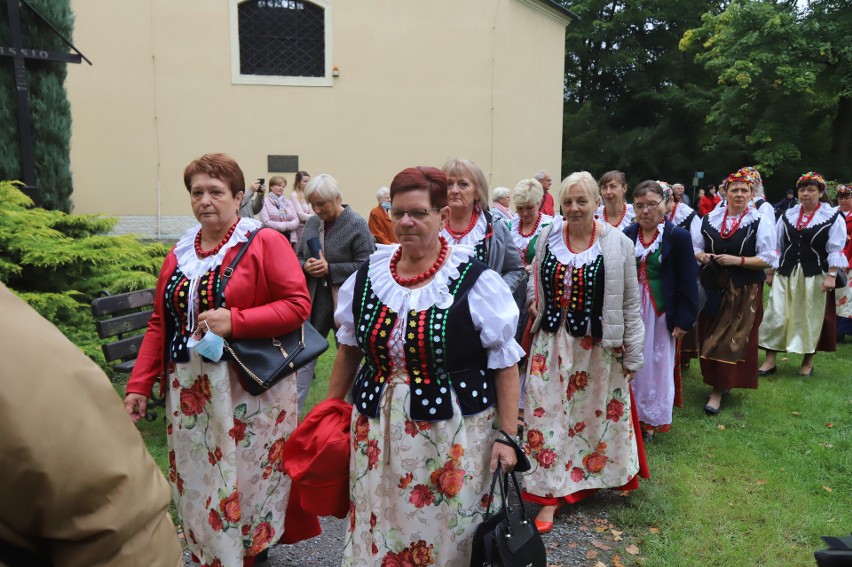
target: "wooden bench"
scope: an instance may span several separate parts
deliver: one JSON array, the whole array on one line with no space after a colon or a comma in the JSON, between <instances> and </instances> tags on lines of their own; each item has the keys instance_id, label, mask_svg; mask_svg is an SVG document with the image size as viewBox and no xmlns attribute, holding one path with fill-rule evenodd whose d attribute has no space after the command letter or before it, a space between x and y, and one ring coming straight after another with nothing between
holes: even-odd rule
<instances>
[{"instance_id":1,"label":"wooden bench","mask_svg":"<svg viewBox=\"0 0 852 567\"><path fill-rule=\"evenodd\" d=\"M102 291L103 296L93 300L91 304L92 315L96 318L95 324L98 335L101 339L110 339L102 345L102 350L107 362L112 363L115 371L129 374L134 367L148 321L152 315L155 289L142 290L112 295ZM157 414L150 409L165 406L165 402L154 392L148 402L148 410L144 419L151 421L157 420ZM158 389L157 383L154 390Z\"/></svg>"}]
</instances>

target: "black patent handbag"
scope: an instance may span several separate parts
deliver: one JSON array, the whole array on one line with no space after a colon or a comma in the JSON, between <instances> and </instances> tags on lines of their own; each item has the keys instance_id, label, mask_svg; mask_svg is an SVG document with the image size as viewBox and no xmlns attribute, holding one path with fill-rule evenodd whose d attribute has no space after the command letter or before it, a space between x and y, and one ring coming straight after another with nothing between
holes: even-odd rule
<instances>
[{"instance_id":1,"label":"black patent handbag","mask_svg":"<svg viewBox=\"0 0 852 567\"><path fill-rule=\"evenodd\" d=\"M329 346L328 341L306 320L298 329L278 336L260 339L231 339L225 341L224 348L240 378L242 386L251 394L255 396L263 394L276 384L322 354ZM261 228L250 235L233 261L222 273L222 282L214 304L217 309L223 304L224 290L238 263Z\"/></svg>"},{"instance_id":2,"label":"black patent handbag","mask_svg":"<svg viewBox=\"0 0 852 567\"><path fill-rule=\"evenodd\" d=\"M547 567L546 551L541 535L526 512L518 482L514 471L508 474L503 473L502 468L499 463L491 482L488 506L484 521L478 525L474 533L470 566L475 567ZM500 509L492 515L490 513L497 483L500 487L501 499ZM509 506L510 478L520 505L513 508Z\"/></svg>"}]
</instances>

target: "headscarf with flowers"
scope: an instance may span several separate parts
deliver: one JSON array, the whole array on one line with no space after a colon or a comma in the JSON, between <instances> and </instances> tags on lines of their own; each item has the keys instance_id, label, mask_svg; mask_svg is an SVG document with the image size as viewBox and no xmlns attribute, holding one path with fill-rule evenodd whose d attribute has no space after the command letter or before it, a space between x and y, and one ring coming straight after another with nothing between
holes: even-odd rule
<instances>
[{"instance_id":1,"label":"headscarf with flowers","mask_svg":"<svg viewBox=\"0 0 852 567\"><path fill-rule=\"evenodd\" d=\"M744 173L751 178L753 187L759 187L763 185L761 175L756 168L751 166L740 168L740 172Z\"/></svg>"},{"instance_id":2,"label":"headscarf with flowers","mask_svg":"<svg viewBox=\"0 0 852 567\"><path fill-rule=\"evenodd\" d=\"M660 180L656 180L656 182L662 189L665 202L668 203L673 197L673 191L672 187L669 183Z\"/></svg>"},{"instance_id":3,"label":"headscarf with flowers","mask_svg":"<svg viewBox=\"0 0 852 567\"><path fill-rule=\"evenodd\" d=\"M836 190L837 196L844 195L848 195L852 194L852 185L843 185L841 184L837 186Z\"/></svg>"},{"instance_id":4,"label":"headscarf with flowers","mask_svg":"<svg viewBox=\"0 0 852 567\"><path fill-rule=\"evenodd\" d=\"M804 185L812 184L816 184L821 192L826 189L826 185L824 177L820 174L814 171L809 171L801 176L798 180L796 186L798 188Z\"/></svg>"},{"instance_id":5,"label":"headscarf with flowers","mask_svg":"<svg viewBox=\"0 0 852 567\"><path fill-rule=\"evenodd\" d=\"M723 181L722 186L723 190L727 190L728 186L734 183L746 183L750 188L754 188L754 177L750 171L746 170L750 168L742 168L736 172L732 173Z\"/></svg>"}]
</instances>

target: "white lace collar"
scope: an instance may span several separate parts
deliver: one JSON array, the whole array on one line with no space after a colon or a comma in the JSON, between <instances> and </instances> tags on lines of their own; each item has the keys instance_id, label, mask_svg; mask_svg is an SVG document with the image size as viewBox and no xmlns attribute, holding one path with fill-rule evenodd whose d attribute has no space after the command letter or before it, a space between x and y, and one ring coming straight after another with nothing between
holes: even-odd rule
<instances>
[{"instance_id":1,"label":"white lace collar","mask_svg":"<svg viewBox=\"0 0 852 567\"><path fill-rule=\"evenodd\" d=\"M553 221L553 217L542 213L540 220L534 231L530 234L525 236L520 234L522 223L520 218L517 214L512 218L511 223L512 230L511 231L513 241L518 249L526 249L532 239L541 232L542 229Z\"/></svg>"},{"instance_id":2,"label":"white lace collar","mask_svg":"<svg viewBox=\"0 0 852 567\"><path fill-rule=\"evenodd\" d=\"M595 220L608 224L622 231L635 221L635 212L631 203L625 203L625 211L620 223L618 226L614 226L604 219L604 213L605 205L599 206L595 214Z\"/></svg>"},{"instance_id":3,"label":"white lace collar","mask_svg":"<svg viewBox=\"0 0 852 567\"><path fill-rule=\"evenodd\" d=\"M446 228L442 229L440 234L445 237L450 244L459 244L474 247L484 239L486 235L487 223L484 212L480 212L476 223L472 230L460 239L457 239L452 236Z\"/></svg>"},{"instance_id":4,"label":"white lace collar","mask_svg":"<svg viewBox=\"0 0 852 567\"><path fill-rule=\"evenodd\" d=\"M812 220L808 223L808 227L816 226L827 222L833 218L835 211L828 203L819 202L820 207L815 210ZM798 220L799 213L801 209L801 204L797 204L785 212L785 216L790 224L795 227Z\"/></svg>"},{"instance_id":5,"label":"white lace collar","mask_svg":"<svg viewBox=\"0 0 852 567\"><path fill-rule=\"evenodd\" d=\"M568 266L579 267L592 263L601 255L602 251L600 244L602 234L599 233L593 245L585 251L576 254L567 249L563 236L563 230L565 222L563 217L559 216L554 218L551 224L551 231L548 237L547 244L551 252L561 264Z\"/></svg>"},{"instance_id":6,"label":"white lace collar","mask_svg":"<svg viewBox=\"0 0 852 567\"><path fill-rule=\"evenodd\" d=\"M434 305L445 309L453 303L453 297L449 290L449 280L459 278L458 267L474 256L473 246L457 245L451 246L446 261L430 282L423 287L412 289L399 285L392 276L390 270L390 260L400 245L380 245L369 259L368 275L372 284L373 291L381 302L398 313L406 313L410 310L422 311Z\"/></svg>"},{"instance_id":7,"label":"white lace collar","mask_svg":"<svg viewBox=\"0 0 852 567\"><path fill-rule=\"evenodd\" d=\"M694 211L691 207L682 202L675 205L673 217L668 219L670 222L676 226L680 226L680 224ZM671 213L666 213L666 217L667 219Z\"/></svg>"},{"instance_id":8,"label":"white lace collar","mask_svg":"<svg viewBox=\"0 0 852 567\"><path fill-rule=\"evenodd\" d=\"M253 218L240 218L236 228L228 241L215 255L204 258L198 258L195 251L195 239L201 228L200 224L189 229L180 239L173 250L177 260L177 267L189 281L189 295L187 299L188 312L187 327L190 331L194 329L195 323L194 302L199 280L204 274L220 266L228 250L247 240L247 234L261 227L261 223Z\"/></svg>"},{"instance_id":9,"label":"white lace collar","mask_svg":"<svg viewBox=\"0 0 852 567\"><path fill-rule=\"evenodd\" d=\"M654 253L660 246L663 236L665 224L665 217L662 222L657 227L656 231L657 233L655 238L651 244L647 248L642 244L640 236L641 232L637 232L637 236L635 244L635 255L637 259L645 260L647 256Z\"/></svg>"},{"instance_id":10,"label":"white lace collar","mask_svg":"<svg viewBox=\"0 0 852 567\"><path fill-rule=\"evenodd\" d=\"M722 231L722 224L726 217L727 205L721 205L714 209L707 215L708 223L717 231ZM759 220L760 218L760 214L750 203L747 207L746 213L743 217L738 228L743 228ZM737 217L727 217L733 219Z\"/></svg>"}]
</instances>

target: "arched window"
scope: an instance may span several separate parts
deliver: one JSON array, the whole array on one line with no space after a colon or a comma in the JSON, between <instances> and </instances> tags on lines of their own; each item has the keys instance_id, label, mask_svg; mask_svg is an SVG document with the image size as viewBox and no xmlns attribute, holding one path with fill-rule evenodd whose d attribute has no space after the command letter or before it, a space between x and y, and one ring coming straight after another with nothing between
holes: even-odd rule
<instances>
[{"instance_id":1,"label":"arched window","mask_svg":"<svg viewBox=\"0 0 852 567\"><path fill-rule=\"evenodd\" d=\"M332 85L331 68L331 4L326 0L231 0L232 58L232 82L243 84L268 84L318 86L328 86Z\"/></svg>"}]
</instances>

